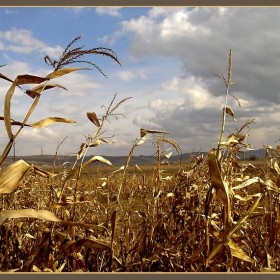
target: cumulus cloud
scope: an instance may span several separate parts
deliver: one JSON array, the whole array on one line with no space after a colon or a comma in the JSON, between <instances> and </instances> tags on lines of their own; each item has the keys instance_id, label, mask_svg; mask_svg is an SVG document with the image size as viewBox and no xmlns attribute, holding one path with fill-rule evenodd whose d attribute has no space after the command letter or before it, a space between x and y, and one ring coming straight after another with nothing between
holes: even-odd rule
<instances>
[{"instance_id":1,"label":"cumulus cloud","mask_svg":"<svg viewBox=\"0 0 280 280\"><path fill-rule=\"evenodd\" d=\"M128 82L136 78L136 76L133 72L129 71L119 71L118 73L118 77L119 76L121 80Z\"/></svg>"},{"instance_id":2,"label":"cumulus cloud","mask_svg":"<svg viewBox=\"0 0 280 280\"><path fill-rule=\"evenodd\" d=\"M153 100L148 104L150 105L148 105L151 110L158 110L166 107L170 104L168 103L170 102L159 99L155 99L157 100Z\"/></svg>"},{"instance_id":3,"label":"cumulus cloud","mask_svg":"<svg viewBox=\"0 0 280 280\"><path fill-rule=\"evenodd\" d=\"M62 47L58 46L51 47L46 45L45 43L35 38L30 30L13 28L7 31L0 31L0 39L2 40L0 45L1 49L5 49L7 51L13 51L13 52L29 54L33 52L36 52L40 54L47 54L51 57L56 58L62 53L63 49Z\"/></svg>"},{"instance_id":4,"label":"cumulus cloud","mask_svg":"<svg viewBox=\"0 0 280 280\"><path fill-rule=\"evenodd\" d=\"M233 85L229 91L241 102L241 108L235 99L230 96L228 105L235 111L238 122L234 122L229 115L227 121L227 131L231 131L242 125L250 118L254 118L256 122L252 127L258 135L263 137L268 131L267 126L275 128L278 122L278 106L280 102L278 74L280 70L279 50L276 46L280 44L280 35L278 31L280 27L279 17L280 10L273 8L203 8L199 7L194 9L182 8L152 8L147 14L121 22L121 29L111 35L107 35L106 40L113 42L126 36L130 39L130 54L132 62L147 61L154 57L166 57L173 58L182 62L181 74L146 92L146 96L156 95L153 100L149 99L148 108L154 113L154 117L147 119L138 116L133 122L139 124L147 121L158 127L174 132L184 143L202 144L207 142L206 137L215 140L220 133L222 110L225 100L225 86L222 79L216 77L223 72L227 77L229 49L233 51ZM262 146L262 138L252 137L253 144L258 147ZM272 138L277 139L278 129L269 129ZM169 98L172 93L174 97L171 103ZM160 91L162 96L157 99Z\"/></svg>"},{"instance_id":5,"label":"cumulus cloud","mask_svg":"<svg viewBox=\"0 0 280 280\"><path fill-rule=\"evenodd\" d=\"M235 84L234 91L244 91L253 96L260 99L266 98L274 102L280 102L280 96L278 92L279 84L276 76L280 69L280 63L275 57L279 57L279 49L274 47L280 43L280 35L277 31L280 27L279 17L280 9L268 8L261 9L251 8L198 8L193 9L181 8L154 8L146 15L121 22L122 28L111 37L131 35L130 53L137 60L161 55L179 59L183 62L185 75L191 75L209 82L207 87L216 96L221 95L220 84L214 74L219 74L220 66L226 73L229 50L233 49L233 77ZM266 94L269 86L270 92Z\"/></svg>"},{"instance_id":6,"label":"cumulus cloud","mask_svg":"<svg viewBox=\"0 0 280 280\"><path fill-rule=\"evenodd\" d=\"M103 14L116 17L121 17L121 13L119 11L120 8L109 8L105 7L107 8L96 8L96 13L103 15L101 14Z\"/></svg>"},{"instance_id":7,"label":"cumulus cloud","mask_svg":"<svg viewBox=\"0 0 280 280\"><path fill-rule=\"evenodd\" d=\"M135 117L133 121L133 124L137 125L139 127L151 129L149 128L161 128L161 126L154 122L142 116L139 115Z\"/></svg>"}]
</instances>

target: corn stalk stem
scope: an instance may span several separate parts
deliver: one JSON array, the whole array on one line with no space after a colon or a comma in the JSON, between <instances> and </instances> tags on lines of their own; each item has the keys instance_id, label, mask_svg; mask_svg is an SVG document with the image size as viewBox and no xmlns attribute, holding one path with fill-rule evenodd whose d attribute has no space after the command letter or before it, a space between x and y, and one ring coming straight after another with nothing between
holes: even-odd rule
<instances>
[{"instance_id":1,"label":"corn stalk stem","mask_svg":"<svg viewBox=\"0 0 280 280\"><path fill-rule=\"evenodd\" d=\"M221 132L218 144L217 153L218 154L216 156L218 161L220 158L220 151L221 143L223 139L223 135L225 130L226 116L226 111L228 100L229 92L229 88L232 83L231 84L232 72L232 50L230 50L229 57L228 71L228 75L227 80L225 77L221 69L221 73L222 77L226 86L226 89L225 104L223 109L222 124Z\"/></svg>"}]
</instances>

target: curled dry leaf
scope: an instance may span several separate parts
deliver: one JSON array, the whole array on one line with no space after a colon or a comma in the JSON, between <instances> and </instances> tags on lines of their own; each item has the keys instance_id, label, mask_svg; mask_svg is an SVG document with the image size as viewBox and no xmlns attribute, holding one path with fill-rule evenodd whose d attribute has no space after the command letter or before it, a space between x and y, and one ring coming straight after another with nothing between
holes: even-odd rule
<instances>
[{"instance_id":1,"label":"curled dry leaf","mask_svg":"<svg viewBox=\"0 0 280 280\"><path fill-rule=\"evenodd\" d=\"M232 188L233 190L237 190L248 186L254 183L259 183L261 179L259 177L255 177L244 181L239 185Z\"/></svg>"},{"instance_id":2,"label":"curled dry leaf","mask_svg":"<svg viewBox=\"0 0 280 280\"><path fill-rule=\"evenodd\" d=\"M142 173L143 173L142 169L136 164L135 166L137 170L138 170Z\"/></svg>"},{"instance_id":3,"label":"curled dry leaf","mask_svg":"<svg viewBox=\"0 0 280 280\"><path fill-rule=\"evenodd\" d=\"M0 212L0 225L2 225L7 219L24 218L33 218L45 220L47 221L58 222L64 225L81 227L84 228L93 228L104 225L102 224L97 225L81 223L62 220L59 218L53 213L47 210L42 210L26 209L22 209L20 210L5 210Z\"/></svg>"},{"instance_id":4,"label":"curled dry leaf","mask_svg":"<svg viewBox=\"0 0 280 280\"><path fill-rule=\"evenodd\" d=\"M147 134L171 134L170 132L157 130L152 130L142 129L141 127L140 132L140 136L143 137Z\"/></svg>"},{"instance_id":5,"label":"curled dry leaf","mask_svg":"<svg viewBox=\"0 0 280 280\"><path fill-rule=\"evenodd\" d=\"M125 168L125 166L121 166L120 168L110 173L110 175L111 175L120 171L124 170Z\"/></svg>"},{"instance_id":6,"label":"curled dry leaf","mask_svg":"<svg viewBox=\"0 0 280 280\"><path fill-rule=\"evenodd\" d=\"M248 201L253 199L257 196L255 195L246 195L246 197L242 197L239 195L234 195L235 198L241 201Z\"/></svg>"},{"instance_id":7,"label":"curled dry leaf","mask_svg":"<svg viewBox=\"0 0 280 280\"><path fill-rule=\"evenodd\" d=\"M227 244L229 247L231 251L232 256L234 256L235 257L251 263L255 263L254 262L245 252L239 245L234 242L235 241L230 240L228 244Z\"/></svg>"},{"instance_id":8,"label":"curled dry leaf","mask_svg":"<svg viewBox=\"0 0 280 280\"><path fill-rule=\"evenodd\" d=\"M4 75L0 73L0 78L8 81L13 83L13 80Z\"/></svg>"},{"instance_id":9,"label":"curled dry leaf","mask_svg":"<svg viewBox=\"0 0 280 280\"><path fill-rule=\"evenodd\" d=\"M145 143L146 141L146 136L143 136L138 143L135 144L135 146L139 146Z\"/></svg>"},{"instance_id":10,"label":"curled dry leaf","mask_svg":"<svg viewBox=\"0 0 280 280\"><path fill-rule=\"evenodd\" d=\"M41 77L32 75L25 74L27 75L21 75L17 76L17 77L14 82L17 84L15 85L30 84L39 84L43 82L49 80L46 78Z\"/></svg>"},{"instance_id":11,"label":"curled dry leaf","mask_svg":"<svg viewBox=\"0 0 280 280\"><path fill-rule=\"evenodd\" d=\"M8 166L3 170L0 173L0 194L6 193L10 193L18 187L18 186L26 176L28 173L31 167L31 165L27 163L23 160L20 160Z\"/></svg>"},{"instance_id":12,"label":"curled dry leaf","mask_svg":"<svg viewBox=\"0 0 280 280\"><path fill-rule=\"evenodd\" d=\"M101 241L93 237L89 237L83 238L75 242L71 241L66 244L63 248L64 251L68 254L70 254L74 252L79 252L82 248L83 247L92 248L98 251L100 251L111 250L111 246L109 242Z\"/></svg>"},{"instance_id":13,"label":"curled dry leaf","mask_svg":"<svg viewBox=\"0 0 280 280\"><path fill-rule=\"evenodd\" d=\"M236 117L235 116L234 112L231 108L227 107L226 108L226 113L230 115L231 117L232 115L233 120L237 121Z\"/></svg>"},{"instance_id":14,"label":"curled dry leaf","mask_svg":"<svg viewBox=\"0 0 280 280\"><path fill-rule=\"evenodd\" d=\"M7 219L16 218L34 218L41 219L49 221L60 222L61 220L53 213L46 210L23 209L22 209L20 210L5 210L0 212L0 225L2 225Z\"/></svg>"},{"instance_id":15,"label":"curled dry leaf","mask_svg":"<svg viewBox=\"0 0 280 280\"><path fill-rule=\"evenodd\" d=\"M86 143L82 143L80 146L80 150L78 152L76 156L78 160L79 159L84 155L84 154L88 147Z\"/></svg>"},{"instance_id":16,"label":"curled dry leaf","mask_svg":"<svg viewBox=\"0 0 280 280\"><path fill-rule=\"evenodd\" d=\"M170 153L169 153L165 155L164 156L164 157L169 159L171 157L172 153L171 151Z\"/></svg>"},{"instance_id":17,"label":"curled dry leaf","mask_svg":"<svg viewBox=\"0 0 280 280\"><path fill-rule=\"evenodd\" d=\"M224 148L229 146L233 144L238 144L239 142L237 139L236 140L234 135L232 135L229 137L228 138L226 142L221 142L220 144L220 148Z\"/></svg>"},{"instance_id":18,"label":"curled dry leaf","mask_svg":"<svg viewBox=\"0 0 280 280\"><path fill-rule=\"evenodd\" d=\"M217 195L226 207L229 207L230 205L229 195L230 195L228 187L226 183L222 179L222 178L216 157L216 151L217 150L213 149L208 153L208 162L210 177L212 186L215 188Z\"/></svg>"},{"instance_id":19,"label":"curled dry leaf","mask_svg":"<svg viewBox=\"0 0 280 280\"><path fill-rule=\"evenodd\" d=\"M181 152L181 148L180 148L179 144L172 139L168 138L163 138L162 141L170 144L176 149L177 153L180 153Z\"/></svg>"},{"instance_id":20,"label":"curled dry leaf","mask_svg":"<svg viewBox=\"0 0 280 280\"><path fill-rule=\"evenodd\" d=\"M87 112L87 116L90 121L98 127L100 127L100 123L98 118L96 114L93 112Z\"/></svg>"},{"instance_id":21,"label":"curled dry leaf","mask_svg":"<svg viewBox=\"0 0 280 280\"><path fill-rule=\"evenodd\" d=\"M93 157L82 165L82 169L83 168L92 163L96 161L99 161L107 164L112 166L112 163L108 160L101 156L95 156Z\"/></svg>"},{"instance_id":22,"label":"curled dry leaf","mask_svg":"<svg viewBox=\"0 0 280 280\"><path fill-rule=\"evenodd\" d=\"M89 145L89 147L94 147L98 146L103 142L109 144L114 144L114 142L110 142L102 138L100 138L98 139Z\"/></svg>"},{"instance_id":23,"label":"curled dry leaf","mask_svg":"<svg viewBox=\"0 0 280 280\"><path fill-rule=\"evenodd\" d=\"M240 189L248 186L254 183L259 183L261 187L262 186L264 187L268 190L278 191L276 192L280 191L279 190L275 183L269 179L265 181L258 177L254 177L254 178L249 179L245 181L241 184L237 186L232 188L232 189L237 190L235 189Z\"/></svg>"},{"instance_id":24,"label":"curled dry leaf","mask_svg":"<svg viewBox=\"0 0 280 280\"><path fill-rule=\"evenodd\" d=\"M64 69L60 69L56 71L50 73L44 78L48 79L52 79L57 78L64 75L68 74L75 71L82 70L92 70L89 68L62 68Z\"/></svg>"},{"instance_id":25,"label":"curled dry leaf","mask_svg":"<svg viewBox=\"0 0 280 280\"><path fill-rule=\"evenodd\" d=\"M112 166L112 163L108 160L104 158L101 156L95 156L93 157L89 160L82 164L81 169L85 168L87 166L96 161L99 161L107 164ZM75 169L70 172L69 173L66 179L67 180L71 179L79 170L81 168L77 168Z\"/></svg>"},{"instance_id":26,"label":"curled dry leaf","mask_svg":"<svg viewBox=\"0 0 280 280\"><path fill-rule=\"evenodd\" d=\"M280 172L280 169L278 164L277 161L274 161L273 165L272 165L274 169L275 169L279 176Z\"/></svg>"},{"instance_id":27,"label":"curled dry leaf","mask_svg":"<svg viewBox=\"0 0 280 280\"><path fill-rule=\"evenodd\" d=\"M41 94L42 90L46 90L56 87L61 88L65 90L67 90L66 88L61 85L57 84L49 84L45 85L45 84L43 85L39 85L29 90L26 90L26 94L30 96L30 97L34 99L37 95Z\"/></svg>"},{"instance_id":28,"label":"curled dry leaf","mask_svg":"<svg viewBox=\"0 0 280 280\"><path fill-rule=\"evenodd\" d=\"M57 176L57 174L50 172L47 171L35 166L33 166L33 169L35 173L36 174L46 178L55 178L53 177Z\"/></svg>"},{"instance_id":29,"label":"curled dry leaf","mask_svg":"<svg viewBox=\"0 0 280 280\"><path fill-rule=\"evenodd\" d=\"M48 117L48 118L41 120L33 124L30 125L34 128L43 128L52 124L56 122L69 123L76 123L76 121L70 120L64 118L58 117Z\"/></svg>"},{"instance_id":30,"label":"curled dry leaf","mask_svg":"<svg viewBox=\"0 0 280 280\"><path fill-rule=\"evenodd\" d=\"M18 75L7 92L5 98L4 109L4 113L5 119L4 119L6 130L10 140L12 140L14 136L12 132L11 125L11 111L10 113L11 105L11 100L15 90L15 87L21 84L39 84L43 82L48 80L48 79L36 76L28 75Z\"/></svg>"},{"instance_id":31,"label":"curled dry leaf","mask_svg":"<svg viewBox=\"0 0 280 280\"><path fill-rule=\"evenodd\" d=\"M11 121L11 125L24 126L31 127L31 125L25 124L21 123L23 122L16 121L12 119ZM4 116L0 116L0 120L4 120L5 119Z\"/></svg>"}]
</instances>

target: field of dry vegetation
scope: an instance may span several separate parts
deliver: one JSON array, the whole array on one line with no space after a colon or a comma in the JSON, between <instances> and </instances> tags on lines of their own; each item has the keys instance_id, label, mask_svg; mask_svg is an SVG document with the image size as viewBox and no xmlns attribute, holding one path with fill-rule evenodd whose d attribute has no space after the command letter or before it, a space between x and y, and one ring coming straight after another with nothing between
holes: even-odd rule
<instances>
[{"instance_id":1,"label":"field of dry vegetation","mask_svg":"<svg viewBox=\"0 0 280 280\"><path fill-rule=\"evenodd\" d=\"M219 76L226 85L225 105L223 109L221 134L216 148L211 149L206 157L201 154L190 156L189 160L172 166L162 165L162 160L170 158L169 147L181 154L180 145L170 138L167 131L140 129L140 137L135 140L123 166L115 167L105 158L97 155L86 161L85 157L89 150L94 151L101 144L112 145L104 135L104 127L110 118L125 117L117 112L129 98L116 102L116 94L101 118L93 112L86 113L95 130L78 149L76 161L70 168L67 164L49 166L47 170L22 160L1 168L0 177L0 270L4 272L196 272L271 272L280 270L279 247L279 161L280 147L265 146L267 153L264 161L257 167L250 163L241 164L239 160L241 152L253 148L246 141L246 134L254 120L250 120L225 137L226 115L235 119L234 111L226 105L229 97L237 98L228 92L232 83L232 54L230 50L228 75L224 76L222 69ZM6 159L16 138L25 126L43 128L55 122L70 123L74 121L58 117L47 118L32 124L26 123L39 102L40 96L46 90L57 87L65 89L62 85L50 83L54 79L86 68L71 68L67 66L77 62L88 63L96 68L104 75L100 68L91 62L79 60L84 56L95 54L108 56L119 63L116 55L111 49L97 48L86 50L82 47L70 49L80 38L76 37L67 47L57 63L46 56L45 61L55 69L45 77L19 75L14 81L0 73L0 78L12 83L5 96L4 114L0 119L4 121L8 138L7 145L0 158L0 165ZM25 91L34 101L22 122L11 119L10 103L16 87L36 83L36 87ZM157 162L154 166L130 166L130 159L139 145L148 145L151 139L154 143ZM99 168L94 168L96 162L107 165ZM57 149L54 159L59 156Z\"/></svg>"}]
</instances>

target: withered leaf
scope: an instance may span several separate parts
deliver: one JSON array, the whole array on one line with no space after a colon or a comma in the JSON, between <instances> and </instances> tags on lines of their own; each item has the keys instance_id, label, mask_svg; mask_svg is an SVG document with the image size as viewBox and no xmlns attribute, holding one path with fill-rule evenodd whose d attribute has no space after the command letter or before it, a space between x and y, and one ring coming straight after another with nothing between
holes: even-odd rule
<instances>
[{"instance_id":1,"label":"withered leaf","mask_svg":"<svg viewBox=\"0 0 280 280\"><path fill-rule=\"evenodd\" d=\"M233 120L237 121L237 118L236 120L234 112L231 108L227 107L226 108L226 113L230 115L231 117L232 115Z\"/></svg>"},{"instance_id":2,"label":"withered leaf","mask_svg":"<svg viewBox=\"0 0 280 280\"><path fill-rule=\"evenodd\" d=\"M26 90L26 94L30 96L30 97L34 99L38 94L41 94L42 90L46 90L56 87L63 88L61 89L67 90L66 88L58 84L49 84L45 85L39 85L29 90Z\"/></svg>"},{"instance_id":3,"label":"withered leaf","mask_svg":"<svg viewBox=\"0 0 280 280\"><path fill-rule=\"evenodd\" d=\"M53 177L57 176L57 174L50 172L47 171L40 168L36 166L33 166L33 171L34 169L35 174L39 175L43 177L50 178L55 178Z\"/></svg>"},{"instance_id":4,"label":"withered leaf","mask_svg":"<svg viewBox=\"0 0 280 280\"><path fill-rule=\"evenodd\" d=\"M0 225L4 223L7 219L14 218L34 218L46 220L50 221L59 222L61 221L55 214L46 210L23 209L22 209L20 210L5 210L0 212Z\"/></svg>"},{"instance_id":5,"label":"withered leaf","mask_svg":"<svg viewBox=\"0 0 280 280\"><path fill-rule=\"evenodd\" d=\"M135 146L139 146L145 143L146 141L146 136L143 136L139 141L136 145L135 143Z\"/></svg>"},{"instance_id":6,"label":"withered leaf","mask_svg":"<svg viewBox=\"0 0 280 280\"><path fill-rule=\"evenodd\" d=\"M16 80L15 78L16 85L27 84L39 84L43 82L49 80L46 78L25 74L26 75L21 75L17 76Z\"/></svg>"},{"instance_id":7,"label":"withered leaf","mask_svg":"<svg viewBox=\"0 0 280 280\"><path fill-rule=\"evenodd\" d=\"M157 130L152 130L142 129L141 127L140 132L140 136L143 137L147 134L171 134L170 132Z\"/></svg>"},{"instance_id":8,"label":"withered leaf","mask_svg":"<svg viewBox=\"0 0 280 280\"><path fill-rule=\"evenodd\" d=\"M0 73L0 78L1 78L8 81L13 83L13 80L4 75Z\"/></svg>"},{"instance_id":9,"label":"withered leaf","mask_svg":"<svg viewBox=\"0 0 280 280\"><path fill-rule=\"evenodd\" d=\"M88 248L93 248L96 250L101 251L110 250L111 248L110 243L108 242L101 241L93 237L89 237L91 236L84 238L74 242L72 241L66 244L63 249L67 254L71 254L73 252L79 252L84 246Z\"/></svg>"},{"instance_id":10,"label":"withered leaf","mask_svg":"<svg viewBox=\"0 0 280 280\"><path fill-rule=\"evenodd\" d=\"M70 120L64 118L58 117L48 117L48 118L41 120L35 123L30 125L31 126L35 128L43 128L52 124L56 122L69 123L76 123L76 121Z\"/></svg>"},{"instance_id":11,"label":"withered leaf","mask_svg":"<svg viewBox=\"0 0 280 280\"><path fill-rule=\"evenodd\" d=\"M0 194L6 193L10 193L15 189L18 187L18 186L26 176L31 167L31 165L27 163L23 160L20 160L8 166L3 170L0 173Z\"/></svg>"},{"instance_id":12,"label":"withered leaf","mask_svg":"<svg viewBox=\"0 0 280 280\"><path fill-rule=\"evenodd\" d=\"M231 250L231 254L235 257L243 260L249 262L254 263L254 262L244 251L239 245L234 242L235 241L230 240L227 245L229 246Z\"/></svg>"},{"instance_id":13,"label":"withered leaf","mask_svg":"<svg viewBox=\"0 0 280 280\"><path fill-rule=\"evenodd\" d=\"M87 116L90 121L98 127L100 127L100 123L98 117L97 119L97 115L93 112L87 112Z\"/></svg>"},{"instance_id":14,"label":"withered leaf","mask_svg":"<svg viewBox=\"0 0 280 280\"><path fill-rule=\"evenodd\" d=\"M49 73L46 77L46 79L52 79L57 78L59 77L75 71L82 70L92 70L89 68L62 68L64 69L60 69L56 71Z\"/></svg>"}]
</instances>

